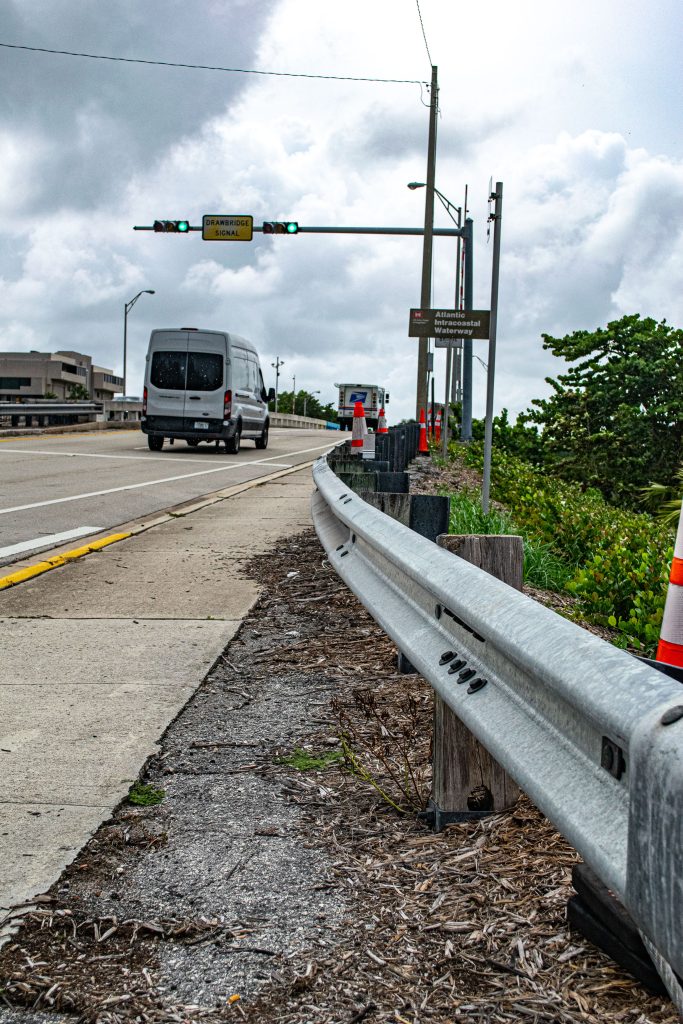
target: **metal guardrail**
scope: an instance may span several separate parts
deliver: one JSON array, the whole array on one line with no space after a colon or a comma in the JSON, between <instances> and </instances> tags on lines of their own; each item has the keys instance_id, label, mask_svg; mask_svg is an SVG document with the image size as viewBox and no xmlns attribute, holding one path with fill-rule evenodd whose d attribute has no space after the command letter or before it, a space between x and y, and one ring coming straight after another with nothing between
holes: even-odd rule
<instances>
[{"instance_id":1,"label":"metal guardrail","mask_svg":"<svg viewBox=\"0 0 683 1024\"><path fill-rule=\"evenodd\" d=\"M313 523L331 564L414 666L624 904L637 925L679 1009L683 1009L679 976L683 976L683 696L680 683L616 648L377 511L340 482L323 458L314 465ZM445 651L455 651L487 684L470 692L439 661Z\"/></svg>"},{"instance_id":2,"label":"metal guardrail","mask_svg":"<svg viewBox=\"0 0 683 1024\"><path fill-rule=\"evenodd\" d=\"M85 401L65 402L46 400L42 401L20 402L0 402L0 416L52 416L79 415L91 413L99 414L103 412L103 402Z\"/></svg>"}]
</instances>

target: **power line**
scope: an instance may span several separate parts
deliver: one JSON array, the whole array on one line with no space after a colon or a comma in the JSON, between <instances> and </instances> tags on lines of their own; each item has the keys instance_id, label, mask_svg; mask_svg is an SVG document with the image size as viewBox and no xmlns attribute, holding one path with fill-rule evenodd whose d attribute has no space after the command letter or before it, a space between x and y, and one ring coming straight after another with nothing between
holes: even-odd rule
<instances>
[{"instance_id":1,"label":"power line","mask_svg":"<svg viewBox=\"0 0 683 1024\"><path fill-rule=\"evenodd\" d=\"M421 12L419 0L416 0L416 4L421 27L426 50L430 65L433 66L433 63L429 49L423 20Z\"/></svg>"},{"instance_id":2,"label":"power line","mask_svg":"<svg viewBox=\"0 0 683 1024\"><path fill-rule=\"evenodd\" d=\"M395 79L390 79L366 77L267 71L262 70L204 65L123 57L68 51L0 42L0 47L26 51L117 62L146 65L215 71L227 73L249 74L253 75L298 78L366 82L385 84L416 84L421 85L427 84L421 80Z\"/></svg>"}]
</instances>

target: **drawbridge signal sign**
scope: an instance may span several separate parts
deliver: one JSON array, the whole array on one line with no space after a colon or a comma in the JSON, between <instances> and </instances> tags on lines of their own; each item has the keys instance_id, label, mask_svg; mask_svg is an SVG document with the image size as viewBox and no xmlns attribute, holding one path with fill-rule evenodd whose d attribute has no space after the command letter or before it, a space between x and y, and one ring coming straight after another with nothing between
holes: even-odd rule
<instances>
[{"instance_id":1,"label":"drawbridge signal sign","mask_svg":"<svg viewBox=\"0 0 683 1024\"><path fill-rule=\"evenodd\" d=\"M202 219L202 240L231 241L251 241L253 237L253 217L249 215L204 215Z\"/></svg>"}]
</instances>

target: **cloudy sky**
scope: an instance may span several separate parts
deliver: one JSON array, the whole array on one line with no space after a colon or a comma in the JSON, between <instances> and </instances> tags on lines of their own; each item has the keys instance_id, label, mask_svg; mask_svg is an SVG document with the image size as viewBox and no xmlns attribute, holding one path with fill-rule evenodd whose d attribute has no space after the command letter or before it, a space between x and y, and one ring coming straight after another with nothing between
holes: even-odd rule
<instances>
[{"instance_id":1,"label":"cloudy sky","mask_svg":"<svg viewBox=\"0 0 683 1024\"><path fill-rule=\"evenodd\" d=\"M240 332L257 343L270 385L276 355L285 362L279 388L303 387L334 400L334 381L377 382L391 390L390 423L414 413L417 341L407 337L408 309L420 304L421 238L300 234L227 243L131 230L164 218L201 223L202 214L252 214L255 223L291 217L303 225L422 226L425 190L409 191L406 183L425 179L429 91L432 62L439 70L437 188L459 206L467 184L475 234L474 306L489 307L491 248L486 239L488 179L504 181L505 196L495 405L517 413L548 390L543 378L563 367L541 348L541 333L562 334L638 311L683 327L683 159L679 0L575 0L569 5L537 0L477 4L463 0L420 0L425 40L414 0L111 0L0 0L0 44L288 74L276 76L114 62L0 47L0 346L4 351L76 349L121 372L124 303L149 287L129 316L128 393L140 394L147 339L152 328L189 325ZM452 306L456 241L437 238L434 251L433 306ZM484 411L485 372L474 360L474 413ZM436 353L438 395L443 391L443 352ZM436 205L436 226L451 226L445 211ZM477 342L474 351L485 362L488 343ZM352 78L407 80L393 83L342 80Z\"/></svg>"}]
</instances>

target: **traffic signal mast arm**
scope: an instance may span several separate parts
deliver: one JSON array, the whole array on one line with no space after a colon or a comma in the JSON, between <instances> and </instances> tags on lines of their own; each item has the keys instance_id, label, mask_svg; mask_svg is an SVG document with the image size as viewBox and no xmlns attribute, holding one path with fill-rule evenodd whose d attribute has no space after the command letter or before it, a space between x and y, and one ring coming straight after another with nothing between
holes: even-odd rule
<instances>
[{"instance_id":1,"label":"traffic signal mast arm","mask_svg":"<svg viewBox=\"0 0 683 1024\"><path fill-rule=\"evenodd\" d=\"M252 231L264 233L298 233L372 234L381 235L405 235L420 236L424 234L424 228L376 227L361 226L357 227L337 226L302 226L298 223L296 232L278 231L264 231L263 227L254 226ZM434 228L432 233L436 236L445 236L456 237L464 235L466 229L446 228ZM157 228L151 226L134 226L133 230L140 231L163 231L172 229ZM203 231L202 226L187 225L186 232ZM263 222L269 224L280 223L286 224L295 222ZM177 223L175 222L156 222L160 223Z\"/></svg>"}]
</instances>

